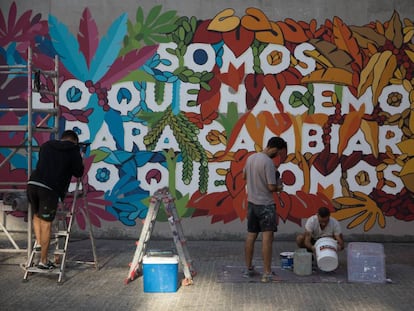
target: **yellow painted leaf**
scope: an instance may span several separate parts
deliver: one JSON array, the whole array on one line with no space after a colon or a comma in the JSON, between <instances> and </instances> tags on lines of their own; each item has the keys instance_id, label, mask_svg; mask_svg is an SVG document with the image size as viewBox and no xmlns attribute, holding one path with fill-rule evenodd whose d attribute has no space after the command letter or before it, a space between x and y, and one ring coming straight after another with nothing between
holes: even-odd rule
<instances>
[{"instance_id":1,"label":"yellow painted leaf","mask_svg":"<svg viewBox=\"0 0 414 311\"><path fill-rule=\"evenodd\" d=\"M361 72L360 77L360 81L358 87L358 97L359 97L365 93L366 89L372 85L373 77L373 71L374 67L378 60L381 54L381 53L378 52L371 56L371 57L366 66Z\"/></svg>"},{"instance_id":2,"label":"yellow painted leaf","mask_svg":"<svg viewBox=\"0 0 414 311\"><path fill-rule=\"evenodd\" d=\"M365 211L366 209L363 207L354 207L352 208L344 208L331 213L331 216L338 220L339 221L347 219L355 216Z\"/></svg>"},{"instance_id":3,"label":"yellow painted leaf","mask_svg":"<svg viewBox=\"0 0 414 311\"><path fill-rule=\"evenodd\" d=\"M365 205L365 202L357 198L353 197L346 196L344 197L338 197L333 200L343 206L356 206L358 207L362 205Z\"/></svg>"},{"instance_id":4,"label":"yellow painted leaf","mask_svg":"<svg viewBox=\"0 0 414 311\"><path fill-rule=\"evenodd\" d=\"M358 216L348 224L347 228L350 229L351 229L358 226L364 222L369 216L370 214L367 212L365 212Z\"/></svg>"},{"instance_id":5,"label":"yellow painted leaf","mask_svg":"<svg viewBox=\"0 0 414 311\"><path fill-rule=\"evenodd\" d=\"M227 32L235 29L239 26L240 22L240 18L238 16L234 16L235 10L230 8L227 8L216 15L211 21L208 26L208 30L223 32Z\"/></svg>"},{"instance_id":6,"label":"yellow painted leaf","mask_svg":"<svg viewBox=\"0 0 414 311\"><path fill-rule=\"evenodd\" d=\"M404 176L410 174L414 174L414 158L413 158L409 160L408 160L402 168L399 175L402 176Z\"/></svg>"},{"instance_id":7,"label":"yellow painted leaf","mask_svg":"<svg viewBox=\"0 0 414 311\"><path fill-rule=\"evenodd\" d=\"M385 86L389 84L390 79L393 77L395 69L397 68L397 59L395 55L390 51L384 51L380 56L377 63L375 64L373 74L372 88L373 96L373 106L377 105L379 96L380 96Z\"/></svg>"},{"instance_id":8,"label":"yellow painted leaf","mask_svg":"<svg viewBox=\"0 0 414 311\"><path fill-rule=\"evenodd\" d=\"M370 145L371 149L373 155L377 158L379 154L379 127L377 122L373 121L369 121L362 119L361 124L361 129L364 134L366 140L369 145Z\"/></svg>"},{"instance_id":9,"label":"yellow painted leaf","mask_svg":"<svg viewBox=\"0 0 414 311\"><path fill-rule=\"evenodd\" d=\"M406 154L410 156L414 156L414 140L412 137L411 139L407 139L398 143L397 142L397 147L399 148L401 152Z\"/></svg>"},{"instance_id":10,"label":"yellow painted leaf","mask_svg":"<svg viewBox=\"0 0 414 311\"><path fill-rule=\"evenodd\" d=\"M414 133L414 111L412 110L410 114L409 121L409 128L412 133ZM410 92L414 94L414 91ZM411 148L414 149L414 147ZM412 95L411 93L410 95Z\"/></svg>"},{"instance_id":11,"label":"yellow painted leaf","mask_svg":"<svg viewBox=\"0 0 414 311\"><path fill-rule=\"evenodd\" d=\"M385 228L385 218L382 212L379 212L378 215L378 223L381 228Z\"/></svg>"},{"instance_id":12,"label":"yellow painted leaf","mask_svg":"<svg viewBox=\"0 0 414 311\"><path fill-rule=\"evenodd\" d=\"M317 62L323 66L326 67L333 67L333 64L323 55L317 50L315 49L316 50L308 51L304 51L304 54L307 56L311 57Z\"/></svg>"},{"instance_id":13,"label":"yellow painted leaf","mask_svg":"<svg viewBox=\"0 0 414 311\"><path fill-rule=\"evenodd\" d=\"M309 75L302 78L302 83L332 83L342 85L352 86L352 74L350 71L340 68L325 68L317 70L310 73Z\"/></svg>"},{"instance_id":14,"label":"yellow painted leaf","mask_svg":"<svg viewBox=\"0 0 414 311\"><path fill-rule=\"evenodd\" d=\"M364 225L364 231L366 232L370 230L375 224L376 222L377 214L372 212L370 212L367 220L365 224Z\"/></svg>"},{"instance_id":15,"label":"yellow painted leaf","mask_svg":"<svg viewBox=\"0 0 414 311\"><path fill-rule=\"evenodd\" d=\"M399 15L397 11L394 11L393 15L388 23L388 26L385 31L385 36L388 40L392 41L394 46L398 49L400 49L402 45L403 41L402 23L401 22Z\"/></svg>"}]
</instances>

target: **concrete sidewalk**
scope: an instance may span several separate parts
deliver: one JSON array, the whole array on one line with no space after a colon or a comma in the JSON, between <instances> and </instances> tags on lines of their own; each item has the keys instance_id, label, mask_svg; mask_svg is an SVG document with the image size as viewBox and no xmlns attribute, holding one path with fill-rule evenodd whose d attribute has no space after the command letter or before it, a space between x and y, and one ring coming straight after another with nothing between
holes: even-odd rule
<instances>
[{"instance_id":1,"label":"concrete sidewalk","mask_svg":"<svg viewBox=\"0 0 414 311\"><path fill-rule=\"evenodd\" d=\"M24 270L18 265L26 261L23 255L0 252L0 310L142 310L255 310L299 310L303 311L322 310L370 310L374 311L389 310L413 310L414 302L414 243L384 243L386 259L386 275L392 280L392 284L334 283L217 283L217 273L223 265L243 265L244 258L243 241L188 241L188 247L197 272L193 285L179 288L176 293L144 293L142 277L124 285L136 246L134 240L96 240L100 268L97 272L93 267L68 261L63 284L57 284L57 275L36 274L29 277L28 282L23 282ZM90 239L69 242L69 260L91 260L92 256ZM294 241L280 241L276 239L274 243L274 264L279 265L279 252L296 249ZM172 241L166 241L150 241L149 249L175 249ZM259 240L255 252L255 260L261 261ZM340 254L340 264L346 264L346 250ZM4 246L6 239L4 234L0 234L0 246Z\"/></svg>"}]
</instances>

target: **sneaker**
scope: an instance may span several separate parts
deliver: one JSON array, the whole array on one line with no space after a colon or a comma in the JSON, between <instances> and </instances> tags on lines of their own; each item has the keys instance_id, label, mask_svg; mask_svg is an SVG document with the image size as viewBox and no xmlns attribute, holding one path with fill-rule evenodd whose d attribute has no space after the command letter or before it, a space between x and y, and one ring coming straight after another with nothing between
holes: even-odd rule
<instances>
[{"instance_id":1,"label":"sneaker","mask_svg":"<svg viewBox=\"0 0 414 311\"><path fill-rule=\"evenodd\" d=\"M55 264L50 261L49 261L45 264L41 262L39 262L38 266L37 264L37 268L44 270L54 270L52 269L56 268Z\"/></svg>"},{"instance_id":2,"label":"sneaker","mask_svg":"<svg viewBox=\"0 0 414 311\"><path fill-rule=\"evenodd\" d=\"M249 268L243 272L243 276L244 278L248 278L253 277L258 274L254 268L254 266L253 266Z\"/></svg>"},{"instance_id":3,"label":"sneaker","mask_svg":"<svg viewBox=\"0 0 414 311\"><path fill-rule=\"evenodd\" d=\"M262 276L261 281L263 283L267 283L272 282L273 278L273 277L272 273L268 274L264 273Z\"/></svg>"}]
</instances>

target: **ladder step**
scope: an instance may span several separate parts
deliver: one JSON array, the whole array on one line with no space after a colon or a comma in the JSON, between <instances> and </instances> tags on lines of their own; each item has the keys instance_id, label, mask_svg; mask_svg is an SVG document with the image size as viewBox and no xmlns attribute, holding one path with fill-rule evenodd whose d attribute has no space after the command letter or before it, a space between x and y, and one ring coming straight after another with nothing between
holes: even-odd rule
<instances>
[{"instance_id":1,"label":"ladder step","mask_svg":"<svg viewBox=\"0 0 414 311\"><path fill-rule=\"evenodd\" d=\"M56 237L65 237L69 235L70 234L66 231L61 230L61 231L56 232L53 234L55 238Z\"/></svg>"},{"instance_id":2,"label":"ladder step","mask_svg":"<svg viewBox=\"0 0 414 311\"><path fill-rule=\"evenodd\" d=\"M54 274L58 274L60 273L60 269L59 268L49 269L51 270L41 269L37 267L29 267L25 269L27 270L26 271L30 273L43 273Z\"/></svg>"},{"instance_id":3,"label":"ladder step","mask_svg":"<svg viewBox=\"0 0 414 311\"><path fill-rule=\"evenodd\" d=\"M65 250L63 249L55 249L54 252L55 255L61 255L65 254Z\"/></svg>"}]
</instances>

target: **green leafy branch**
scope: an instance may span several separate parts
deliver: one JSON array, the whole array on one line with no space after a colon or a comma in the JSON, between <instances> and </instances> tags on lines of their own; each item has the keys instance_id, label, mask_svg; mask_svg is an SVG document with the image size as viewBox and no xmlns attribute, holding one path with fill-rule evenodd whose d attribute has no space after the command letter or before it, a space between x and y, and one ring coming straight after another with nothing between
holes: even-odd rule
<instances>
[{"instance_id":1,"label":"green leafy branch","mask_svg":"<svg viewBox=\"0 0 414 311\"><path fill-rule=\"evenodd\" d=\"M182 180L187 185L191 182L193 174L193 161L200 163L199 174L199 188L202 193L207 192L208 178L208 159L205 151L198 139L199 129L191 122L187 118L181 111L175 115L170 105L161 115L157 114L152 118L147 116L151 114L140 115L141 118L145 119L149 122L150 130L144 138L144 143L149 150L154 150L159 139L166 125L170 126L181 150L181 153L183 165Z\"/></svg>"},{"instance_id":2,"label":"green leafy branch","mask_svg":"<svg viewBox=\"0 0 414 311\"><path fill-rule=\"evenodd\" d=\"M167 43L171 41L167 34L173 32L177 27L175 23L178 17L175 10L167 11L161 14L162 5L157 5L152 8L148 14L147 18L144 17L144 13L141 7L138 8L136 15L135 24L128 20L127 25L128 34L124 38L124 46L119 54L124 55L132 50L139 49L144 45L153 45L159 43Z\"/></svg>"}]
</instances>

